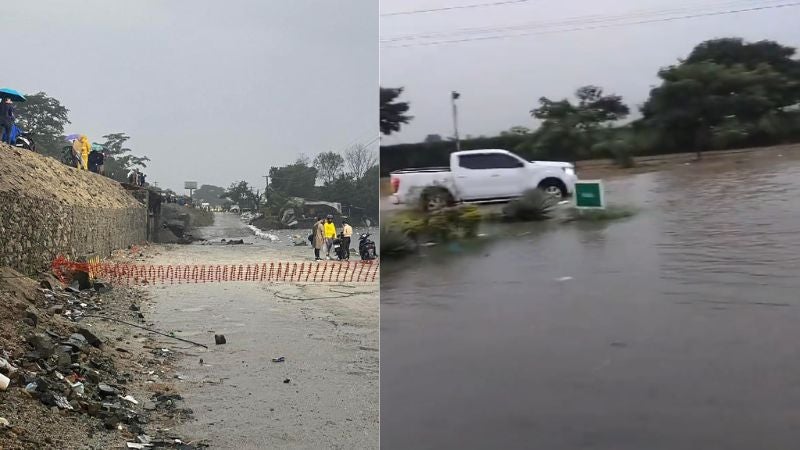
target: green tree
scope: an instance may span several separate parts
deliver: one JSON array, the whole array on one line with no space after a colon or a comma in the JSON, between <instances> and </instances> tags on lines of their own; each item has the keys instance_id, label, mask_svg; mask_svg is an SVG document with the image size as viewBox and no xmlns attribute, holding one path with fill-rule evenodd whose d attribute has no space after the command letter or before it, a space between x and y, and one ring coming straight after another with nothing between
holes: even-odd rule
<instances>
[{"instance_id":1,"label":"green tree","mask_svg":"<svg viewBox=\"0 0 800 450\"><path fill-rule=\"evenodd\" d=\"M403 124L407 124L413 117L406 114L409 110L409 103L397 101L399 97L402 93L404 88L386 88L380 87L380 129L382 134L389 135L394 132L398 132Z\"/></svg>"},{"instance_id":2,"label":"green tree","mask_svg":"<svg viewBox=\"0 0 800 450\"><path fill-rule=\"evenodd\" d=\"M303 161L299 160L294 163L283 167L272 167L269 172L270 182L270 192L268 192L268 202L272 192L277 192L286 197L290 197L313 198L315 193L315 185L317 177L317 169L309 166Z\"/></svg>"},{"instance_id":3,"label":"green tree","mask_svg":"<svg viewBox=\"0 0 800 450\"><path fill-rule=\"evenodd\" d=\"M543 159L558 159L571 161L590 156L592 146L600 139L601 130L614 122L625 118L629 113L629 109L618 95L605 95L600 87L588 85L576 90L577 105L567 99L554 101L542 96L539 100L539 107L532 110L531 115L543 123L534 133L529 134L530 138L516 149L524 154ZM519 134L524 130L518 130L515 134Z\"/></svg>"},{"instance_id":4,"label":"green tree","mask_svg":"<svg viewBox=\"0 0 800 450\"><path fill-rule=\"evenodd\" d=\"M193 197L196 203L201 203L205 202L210 204L213 206L218 206L225 203L221 200L225 197L226 189L222 187L211 185L203 184L193 193Z\"/></svg>"},{"instance_id":5,"label":"green tree","mask_svg":"<svg viewBox=\"0 0 800 450\"><path fill-rule=\"evenodd\" d=\"M330 183L343 175L344 159L340 154L331 151L321 153L316 156L313 163L313 167L317 169L317 174L323 183Z\"/></svg>"},{"instance_id":6,"label":"green tree","mask_svg":"<svg viewBox=\"0 0 800 450\"><path fill-rule=\"evenodd\" d=\"M46 155L59 158L63 147L67 145L64 139L64 127L70 123L68 116L69 110L56 99L48 96L43 92L26 96L26 102L15 104L18 125L22 130L31 134L36 144L37 152Z\"/></svg>"},{"instance_id":7,"label":"green tree","mask_svg":"<svg viewBox=\"0 0 800 450\"><path fill-rule=\"evenodd\" d=\"M136 156L131 154L132 150L124 145L131 138L124 133L113 133L102 136L105 141L101 144L106 155L105 162L105 171L107 176L119 182L126 182L128 172L132 169L138 167L145 168L147 162L151 160L145 156Z\"/></svg>"},{"instance_id":8,"label":"green tree","mask_svg":"<svg viewBox=\"0 0 800 450\"><path fill-rule=\"evenodd\" d=\"M658 145L666 150L683 150L692 149L698 152L710 147L722 148L745 145L761 145L779 142L791 134L797 123L797 113L787 108L800 103L800 61L793 59L796 50L770 41L747 43L740 39L729 38L706 41L695 47L686 60L660 70L658 76L662 80L661 85L651 90L650 96L641 109L645 126L657 132L660 137Z\"/></svg>"},{"instance_id":9,"label":"green tree","mask_svg":"<svg viewBox=\"0 0 800 450\"><path fill-rule=\"evenodd\" d=\"M243 208L249 208L255 210L258 208L259 198L259 194L250 187L246 181L241 181L237 183L232 183L230 187L223 193L221 198L226 198Z\"/></svg>"}]
</instances>

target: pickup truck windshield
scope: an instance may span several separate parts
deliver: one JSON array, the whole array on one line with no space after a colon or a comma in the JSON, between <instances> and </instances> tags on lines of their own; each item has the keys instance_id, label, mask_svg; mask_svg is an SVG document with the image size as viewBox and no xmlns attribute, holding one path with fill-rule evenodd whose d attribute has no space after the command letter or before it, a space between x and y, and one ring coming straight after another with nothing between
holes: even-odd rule
<instances>
[{"instance_id":1,"label":"pickup truck windshield","mask_svg":"<svg viewBox=\"0 0 800 450\"><path fill-rule=\"evenodd\" d=\"M459 155L459 166L463 168L475 170L486 169L497 169L520 168L525 165L517 159L505 154L497 153L486 153L484 154L473 154Z\"/></svg>"}]
</instances>

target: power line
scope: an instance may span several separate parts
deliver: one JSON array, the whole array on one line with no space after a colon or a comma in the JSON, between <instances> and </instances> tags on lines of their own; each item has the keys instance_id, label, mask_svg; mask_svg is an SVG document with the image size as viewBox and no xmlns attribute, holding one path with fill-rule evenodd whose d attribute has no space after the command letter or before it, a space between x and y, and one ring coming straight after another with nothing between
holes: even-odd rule
<instances>
[{"instance_id":1,"label":"power line","mask_svg":"<svg viewBox=\"0 0 800 450\"><path fill-rule=\"evenodd\" d=\"M428 42L383 46L383 48L400 48L426 46L432 46L477 41L481 41L512 38L548 34L555 34L569 32L590 30L619 27L634 25L675 21L696 18L729 15L741 13L800 6L800 2L792 2L783 4L739 9L701 13L664 18L639 20L631 22L603 24L591 26L569 28L557 30L543 31L535 31L512 34L476 37L459 39L432 41Z\"/></svg>"},{"instance_id":2,"label":"power line","mask_svg":"<svg viewBox=\"0 0 800 450\"><path fill-rule=\"evenodd\" d=\"M683 13L696 13L704 9L708 9L748 7L765 4L763 0L730 0L706 5L691 4L682 7L666 9L655 9L635 10L627 13L614 15L590 15L571 17L555 21L541 21L509 26L479 27L463 28L450 31L409 34L382 39L380 43L385 43L411 40L453 37L460 35L483 34L487 33L522 30L528 30L536 28L550 28L571 25L582 25L637 19L643 19L655 16L673 15Z\"/></svg>"},{"instance_id":3,"label":"power line","mask_svg":"<svg viewBox=\"0 0 800 450\"><path fill-rule=\"evenodd\" d=\"M494 2L464 5L459 5L446 7L427 9L404 11L400 11L380 14L380 17L384 17L419 14L428 13L432 13L464 9L471 9L478 8L499 6L513 4L525 3L531 0L509 0L505 1L498 1Z\"/></svg>"}]
</instances>

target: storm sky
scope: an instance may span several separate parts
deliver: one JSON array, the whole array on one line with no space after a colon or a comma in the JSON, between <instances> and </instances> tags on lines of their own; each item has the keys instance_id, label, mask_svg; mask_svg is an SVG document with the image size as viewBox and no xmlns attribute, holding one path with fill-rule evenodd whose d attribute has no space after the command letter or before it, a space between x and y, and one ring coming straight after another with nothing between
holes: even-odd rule
<instances>
[{"instance_id":1,"label":"storm sky","mask_svg":"<svg viewBox=\"0 0 800 450\"><path fill-rule=\"evenodd\" d=\"M589 84L600 85L607 93L621 94L633 110L647 98L650 88L657 83L658 68L675 63L701 41L719 37L742 37L748 40L772 39L786 45L800 47L797 20L800 16L800 6L616 27L610 25L795 3L790 1L748 0L732 1L710 0L535 0L508 2L481 0L381 0L380 36L381 43L381 86L406 88L402 98L410 102L413 121L399 133L382 139L382 145L423 140L427 134L453 135L449 95L451 90L459 91L459 135L492 135L516 125L536 127L529 113L542 95L555 99L570 97L576 88ZM506 3L490 7L452 9L437 12L388 15L393 13L488 3ZM513 34L535 33L521 37L481 40L477 38ZM501 30L456 32L463 29L509 27ZM470 39L470 41L449 44L421 45L426 43ZM579 31L564 30L585 28Z\"/></svg>"},{"instance_id":2,"label":"storm sky","mask_svg":"<svg viewBox=\"0 0 800 450\"><path fill-rule=\"evenodd\" d=\"M69 108L72 123L65 132L87 134L92 141L101 141L101 135L123 131L132 137L128 144L138 154L151 157L148 181L182 192L185 180L224 186L243 179L262 189L267 168L293 162L301 152L311 157L322 151L340 151L355 143L374 143L378 135L378 0L321 1L309 0L235 0L223 2L204 0L80 0L25 0L3 10L4 57L0 85L29 93L44 91Z\"/></svg>"}]
</instances>

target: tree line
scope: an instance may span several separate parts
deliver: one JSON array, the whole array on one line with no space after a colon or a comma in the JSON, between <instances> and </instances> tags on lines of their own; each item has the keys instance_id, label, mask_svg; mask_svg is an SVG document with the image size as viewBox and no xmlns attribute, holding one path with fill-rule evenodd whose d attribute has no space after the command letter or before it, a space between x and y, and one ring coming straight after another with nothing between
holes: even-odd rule
<instances>
[{"instance_id":1,"label":"tree line","mask_svg":"<svg viewBox=\"0 0 800 450\"><path fill-rule=\"evenodd\" d=\"M272 217L278 218L289 200L293 197L298 197L308 200L336 202L340 203L356 217L366 217L374 219L378 217L378 193L379 175L377 155L362 145L356 145L342 154L332 151L319 153L313 160L301 155L294 163L279 167L272 167L269 171L269 185L265 193L243 181L233 183L219 194L220 198L228 201L227 205L237 204L241 207L260 211ZM205 185L197 192L219 192L217 187Z\"/></svg>"},{"instance_id":2,"label":"tree line","mask_svg":"<svg viewBox=\"0 0 800 450\"><path fill-rule=\"evenodd\" d=\"M535 130L516 126L496 136L462 140L462 149L501 148L512 150L529 159L577 161L583 159L612 158L625 167L633 165L633 156L680 152L696 152L700 158L704 150L727 149L800 142L800 60L795 58L796 49L773 41L747 42L740 38L723 38L705 41L696 46L684 60L658 70L659 85L650 90L647 100L637 108L640 116L623 124L632 112L621 96L605 93L601 87L590 85L577 88L574 98L555 100L542 96L529 114L540 122ZM384 175L398 168L432 165L446 165L454 144L448 140L431 134L423 143L381 147L381 170ZM403 89L381 88L381 129L386 135L395 132L411 120L408 103L399 99Z\"/></svg>"},{"instance_id":3,"label":"tree line","mask_svg":"<svg viewBox=\"0 0 800 450\"><path fill-rule=\"evenodd\" d=\"M64 147L72 145L65 140L65 129L71 122L69 118L69 109L58 100L48 96L44 91L26 96L26 101L15 105L18 125L23 131L30 133L36 144L37 152L62 161ZM135 156L126 144L130 137L124 133L110 133L102 136L102 142L95 142L103 147L106 155L104 163L105 175L119 182L126 182L128 172L135 167L145 168L149 158L145 156Z\"/></svg>"}]
</instances>

